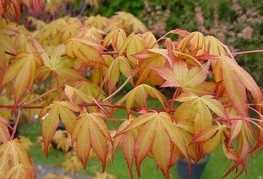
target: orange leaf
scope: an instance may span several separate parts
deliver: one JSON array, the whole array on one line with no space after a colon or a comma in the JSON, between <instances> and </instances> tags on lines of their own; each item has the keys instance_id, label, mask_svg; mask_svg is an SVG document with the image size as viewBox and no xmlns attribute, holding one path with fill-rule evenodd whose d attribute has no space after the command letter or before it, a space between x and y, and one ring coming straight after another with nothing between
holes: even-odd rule
<instances>
[{"instance_id":1,"label":"orange leaf","mask_svg":"<svg viewBox=\"0 0 263 179\"><path fill-rule=\"evenodd\" d=\"M71 134L74 126L76 117L74 113L79 111L79 108L74 106L68 102L66 101L53 101L53 103L43 109L42 110L39 115L39 118L43 120L42 125L42 133L44 145L44 151L47 156L48 154L49 145L53 138L58 126L60 119L65 126L66 130Z\"/></svg>"},{"instance_id":2,"label":"orange leaf","mask_svg":"<svg viewBox=\"0 0 263 179\"><path fill-rule=\"evenodd\" d=\"M194 133L199 133L200 131L201 130L212 125L212 115L210 110L209 109L209 105L208 107L204 101L203 102L203 97L199 97L195 95L191 95L187 96L188 93L182 93L183 95L176 99L180 101L185 101L178 107L174 114L174 117L176 121L189 120L193 122Z\"/></svg>"},{"instance_id":3,"label":"orange leaf","mask_svg":"<svg viewBox=\"0 0 263 179\"><path fill-rule=\"evenodd\" d=\"M137 64L137 60L133 55L141 51L146 49L146 45L142 38L138 35L131 34L124 42L120 50L119 51L119 56L120 56L125 52L128 59L132 66L135 66Z\"/></svg>"},{"instance_id":4,"label":"orange leaf","mask_svg":"<svg viewBox=\"0 0 263 179\"><path fill-rule=\"evenodd\" d=\"M216 65L222 66L221 67L223 78L223 83L228 97L231 101L233 105L239 113L240 115L247 116L248 114L248 106L246 102L247 101L246 96L246 94L244 86L240 82L235 72L235 68L233 68L233 66L228 65L232 62L229 61L234 61L234 59L232 59L226 56L222 56L224 57L220 57L218 61L219 61Z\"/></svg>"},{"instance_id":5,"label":"orange leaf","mask_svg":"<svg viewBox=\"0 0 263 179\"><path fill-rule=\"evenodd\" d=\"M164 67L166 60L164 56L158 53L151 52L150 50L144 50L132 56L134 57L138 59L139 59L139 63L140 67L138 73L138 79L136 83L136 86L142 83L147 80L149 80L151 85L160 85L163 83L163 79L157 74L157 72L150 68L155 67Z\"/></svg>"},{"instance_id":6,"label":"orange leaf","mask_svg":"<svg viewBox=\"0 0 263 179\"><path fill-rule=\"evenodd\" d=\"M0 142L3 143L9 141L10 135L8 128L8 123L6 119L1 116L0 117Z\"/></svg>"},{"instance_id":7,"label":"orange leaf","mask_svg":"<svg viewBox=\"0 0 263 179\"><path fill-rule=\"evenodd\" d=\"M187 89L200 84L206 80L207 74L206 70L208 69L209 65L209 63L208 63L204 65L204 69L200 67L191 67L193 68L188 67L187 63L181 60L175 62L173 67L172 68L172 69L166 67L162 68L153 68L165 81L162 85L162 87L180 87L186 90L187 92Z\"/></svg>"},{"instance_id":8,"label":"orange leaf","mask_svg":"<svg viewBox=\"0 0 263 179\"><path fill-rule=\"evenodd\" d=\"M59 106L58 102L53 102L53 104L51 104L42 111L43 112L47 110L49 112L45 113L45 116L43 116L42 129L42 134L44 145L44 151L47 157L48 155L49 149L49 145L52 140L53 137L57 129L59 122ZM42 117L41 112L39 117Z\"/></svg>"},{"instance_id":9,"label":"orange leaf","mask_svg":"<svg viewBox=\"0 0 263 179\"><path fill-rule=\"evenodd\" d=\"M72 136L72 146L75 141L76 145L76 151L78 156L82 162L83 167L85 170L87 162L87 161L89 157L91 148L90 134L86 127L88 127L88 121L84 118L78 118L76 123L73 129Z\"/></svg>"},{"instance_id":10,"label":"orange leaf","mask_svg":"<svg viewBox=\"0 0 263 179\"><path fill-rule=\"evenodd\" d=\"M75 125L73 129L72 136L72 143L76 142L77 153L81 160L84 168L86 168L87 159L88 159L91 147L92 148L93 148L96 154L101 161L102 163L102 168L103 172L105 170L106 162L108 151L108 144L107 142L112 140L104 120L101 118L100 114L96 113L89 113L83 112L79 116Z\"/></svg>"},{"instance_id":11,"label":"orange leaf","mask_svg":"<svg viewBox=\"0 0 263 179\"><path fill-rule=\"evenodd\" d=\"M105 47L111 44L112 46L115 51L119 51L121 47L124 42L124 41L127 37L126 38L126 34L123 29L118 29L114 30L107 34L105 38L104 37L103 46Z\"/></svg>"},{"instance_id":12,"label":"orange leaf","mask_svg":"<svg viewBox=\"0 0 263 179\"><path fill-rule=\"evenodd\" d=\"M92 62L100 63L106 65L100 53L102 52L103 48L100 43L93 39L88 37L79 37L77 36L73 38L68 38L65 43L66 52L69 57L75 58L77 57L80 61L81 62L89 66L93 63L90 62Z\"/></svg>"},{"instance_id":13,"label":"orange leaf","mask_svg":"<svg viewBox=\"0 0 263 179\"><path fill-rule=\"evenodd\" d=\"M28 89L32 87L35 76L36 70L40 60L39 56L34 56L33 54L25 52L20 52L15 58L16 60L14 64L10 66L10 67L6 72L4 75L3 80L1 84L0 89L5 85L11 81L12 81L15 99L14 109L19 102Z\"/></svg>"},{"instance_id":14,"label":"orange leaf","mask_svg":"<svg viewBox=\"0 0 263 179\"><path fill-rule=\"evenodd\" d=\"M157 124L155 131L156 130L153 143L151 152L152 150L153 157L155 160L158 166L162 171L167 179L169 176L168 170L170 166L171 158L171 144L169 136L166 133L165 129L160 122L159 120Z\"/></svg>"},{"instance_id":15,"label":"orange leaf","mask_svg":"<svg viewBox=\"0 0 263 179\"><path fill-rule=\"evenodd\" d=\"M118 82L120 77L120 73L124 75L127 79L129 77L132 72L130 65L128 62L127 58L123 56L120 56L112 60L109 66L106 71L106 74L103 82L107 84L110 91L111 92L116 86L117 82Z\"/></svg>"},{"instance_id":16,"label":"orange leaf","mask_svg":"<svg viewBox=\"0 0 263 179\"><path fill-rule=\"evenodd\" d=\"M159 100L163 107L165 106L166 97L159 91L156 89L150 86L145 84L140 84L142 85L137 86L126 94L126 95L117 102L117 104L122 104L125 100L126 102L126 108L128 113L130 113L132 106L133 108L134 102L137 102L139 106L140 106L146 109L147 108L146 103L146 99L147 99L149 95L154 98L156 98Z\"/></svg>"},{"instance_id":17,"label":"orange leaf","mask_svg":"<svg viewBox=\"0 0 263 179\"><path fill-rule=\"evenodd\" d=\"M218 146L221 140L223 132L224 129L225 131L225 126L211 126L202 130L196 135L191 143L192 144L197 143L201 143L202 151L204 153L210 153L214 151Z\"/></svg>"},{"instance_id":18,"label":"orange leaf","mask_svg":"<svg viewBox=\"0 0 263 179\"><path fill-rule=\"evenodd\" d=\"M17 139L14 140L5 142L0 147L0 154L1 172L4 173L5 177L10 176L12 179L12 177L19 178L23 177L28 178L32 178L32 179L36 177L36 173L32 161Z\"/></svg>"},{"instance_id":19,"label":"orange leaf","mask_svg":"<svg viewBox=\"0 0 263 179\"><path fill-rule=\"evenodd\" d=\"M130 123L127 127L122 130L118 130L115 136L116 138L120 135L127 134L127 132L130 132L135 129L138 129L138 134L136 138L134 149L134 154L136 163L136 167L138 175L140 176L140 165L143 159L151 152L153 158L155 159L158 166L166 177L169 178L168 170L171 166L172 158L173 155L178 156L181 152L188 160L188 149L187 149L190 139L184 137L188 135L182 135L183 130L177 127L172 121L170 117L167 113L162 112L160 113L152 112L150 113L146 113L142 115L135 119L132 119ZM180 151L178 154L178 152L172 153L172 148L173 150L171 142L176 145Z\"/></svg>"},{"instance_id":20,"label":"orange leaf","mask_svg":"<svg viewBox=\"0 0 263 179\"><path fill-rule=\"evenodd\" d=\"M61 56L65 53L65 46L63 45L57 45L59 46L55 47L51 54L50 59L46 54L42 54L43 59L44 63L45 66L42 67L40 72L45 73L42 75L46 75L46 73L48 73L52 72L62 79L65 80L69 79L70 80L85 80L85 78L76 71L73 68L73 61L69 61L71 60L69 59Z\"/></svg>"},{"instance_id":21,"label":"orange leaf","mask_svg":"<svg viewBox=\"0 0 263 179\"><path fill-rule=\"evenodd\" d=\"M225 61L229 67L229 68L233 69L234 73L237 77L240 82L247 90L251 92L251 96L252 95L254 99L256 104L260 104L261 103L263 99L262 97L262 93L259 87L256 83L255 81L249 73L241 67L233 60L227 57L223 57L226 58Z\"/></svg>"},{"instance_id":22,"label":"orange leaf","mask_svg":"<svg viewBox=\"0 0 263 179\"><path fill-rule=\"evenodd\" d=\"M133 179L132 165L134 160L134 148L136 137L138 133L138 129L134 129L130 131L117 136L115 135L113 142L113 153L115 152L118 146L119 146L122 148L124 155L124 157L127 163L129 170L130 175ZM116 133L116 134L125 129L130 122L130 120L126 120L120 125Z\"/></svg>"},{"instance_id":23,"label":"orange leaf","mask_svg":"<svg viewBox=\"0 0 263 179\"><path fill-rule=\"evenodd\" d=\"M142 38L143 38L147 46L147 48L151 49L152 48L156 48L157 50L158 46L158 43L154 35L151 31L147 31L149 32L146 32L142 34Z\"/></svg>"}]
</instances>

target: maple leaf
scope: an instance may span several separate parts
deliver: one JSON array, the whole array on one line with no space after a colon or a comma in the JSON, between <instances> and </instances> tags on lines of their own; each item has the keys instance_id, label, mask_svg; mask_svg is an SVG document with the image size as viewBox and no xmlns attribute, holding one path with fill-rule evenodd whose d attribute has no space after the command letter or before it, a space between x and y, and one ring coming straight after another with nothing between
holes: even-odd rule
<instances>
[{"instance_id":1,"label":"maple leaf","mask_svg":"<svg viewBox=\"0 0 263 179\"><path fill-rule=\"evenodd\" d=\"M132 56L136 58L137 58L140 66L138 73L138 79L136 83L136 86L146 81L147 80L149 80L150 84L155 85L160 85L162 84L164 80L156 73L158 72L152 69L153 68L164 67L166 60L164 56L162 54L158 53L155 52L150 49L148 50L144 50Z\"/></svg>"},{"instance_id":2,"label":"maple leaf","mask_svg":"<svg viewBox=\"0 0 263 179\"><path fill-rule=\"evenodd\" d=\"M114 90L116 85L119 81L121 73L122 74L127 78L129 77L132 72L130 64L128 62L127 58L123 56L120 56L116 58L111 60L111 62L105 73L106 73L105 76L103 83L106 83L109 89L110 93Z\"/></svg>"},{"instance_id":3,"label":"maple leaf","mask_svg":"<svg viewBox=\"0 0 263 179\"><path fill-rule=\"evenodd\" d=\"M147 48L152 49L158 49L158 43L154 35L151 31L147 31L149 32L146 32L142 34L142 38L143 38L145 43L147 47Z\"/></svg>"},{"instance_id":4,"label":"maple leaf","mask_svg":"<svg viewBox=\"0 0 263 179\"><path fill-rule=\"evenodd\" d=\"M69 133L65 130L57 130L54 135L52 142L56 144L56 149L60 149L65 152L67 152L72 148L71 143L71 138Z\"/></svg>"},{"instance_id":5,"label":"maple leaf","mask_svg":"<svg viewBox=\"0 0 263 179\"><path fill-rule=\"evenodd\" d=\"M32 163L32 161L17 139L14 140L5 142L0 147L0 156L1 170L5 175L5 177L10 176L7 178L14 178L12 177L19 178L32 178L32 179L36 177L36 174L35 169Z\"/></svg>"},{"instance_id":6,"label":"maple leaf","mask_svg":"<svg viewBox=\"0 0 263 179\"><path fill-rule=\"evenodd\" d=\"M42 134L44 146L44 151L46 155L48 155L49 147L49 145L53 138L58 126L60 119L65 126L66 130L70 133L72 133L75 123L76 115L72 112L78 112L79 109L74 106L68 102L64 101L53 101L53 103L48 106L47 106L40 112L39 117L42 121Z\"/></svg>"},{"instance_id":7,"label":"maple leaf","mask_svg":"<svg viewBox=\"0 0 263 179\"><path fill-rule=\"evenodd\" d=\"M85 64L89 66L93 63L92 62L100 63L106 65L101 55L101 53L103 50L104 49L102 45L97 41L89 37L83 37L83 35L81 34L77 34L75 37L69 38L64 42L66 50L66 54L70 57L75 58L79 58L77 59L81 61L80 62Z\"/></svg>"},{"instance_id":8,"label":"maple leaf","mask_svg":"<svg viewBox=\"0 0 263 179\"><path fill-rule=\"evenodd\" d=\"M62 58L62 56L65 52L65 46L63 45L57 45L59 46L55 47L50 57L50 59L44 51L41 56L42 56L44 64L44 66L39 68L37 76L46 76L51 72L52 72L57 75L60 79L67 80L85 80L85 78L73 69L72 70L73 65L73 61L71 61L67 58Z\"/></svg>"},{"instance_id":9,"label":"maple leaf","mask_svg":"<svg viewBox=\"0 0 263 179\"><path fill-rule=\"evenodd\" d=\"M1 38L0 44L1 50L3 54L4 54L3 52L7 52L13 54L17 54L17 51L15 43L12 39L9 34L10 34L10 31L15 33L15 29L13 29L10 27L6 26L2 26L1 28L0 26L0 40ZM0 56L3 57L6 55L4 55L2 55L4 56ZM1 59L1 60L3 64L2 58Z\"/></svg>"},{"instance_id":10,"label":"maple leaf","mask_svg":"<svg viewBox=\"0 0 263 179\"><path fill-rule=\"evenodd\" d=\"M204 35L202 33L198 32L191 32L178 42L177 46L177 50L181 51L182 52L188 54L189 52L192 56L196 56L204 54L205 45L204 40Z\"/></svg>"},{"instance_id":11,"label":"maple leaf","mask_svg":"<svg viewBox=\"0 0 263 179\"><path fill-rule=\"evenodd\" d=\"M10 135L8 128L8 120L1 116L0 117L0 142L3 143L9 141Z\"/></svg>"},{"instance_id":12,"label":"maple leaf","mask_svg":"<svg viewBox=\"0 0 263 179\"><path fill-rule=\"evenodd\" d=\"M28 89L32 88L32 87L35 77L37 67L42 63L40 57L31 53L25 52L19 52L15 57L15 63L12 65L10 67L4 74L4 76L2 82L0 86L0 89L8 83L12 81L14 93L15 102L14 103L14 108L15 108Z\"/></svg>"},{"instance_id":13,"label":"maple leaf","mask_svg":"<svg viewBox=\"0 0 263 179\"><path fill-rule=\"evenodd\" d=\"M215 69L221 70L221 72L217 74L221 76L217 77L216 76L216 80L221 80L222 78L222 83L227 93L227 95L233 105L239 113L240 115L247 116L248 114L248 106L246 102L247 101L246 97L246 93L245 89L246 89L251 92L251 94L254 99L256 104L260 104L262 101L262 92L253 79L246 71L239 66L235 60L229 57L225 56L222 56L216 61L215 65Z\"/></svg>"},{"instance_id":14,"label":"maple leaf","mask_svg":"<svg viewBox=\"0 0 263 179\"><path fill-rule=\"evenodd\" d=\"M200 143L201 147L201 150L199 155L202 156L203 154L212 153L217 148L221 141L223 136L222 136L224 131L226 130L226 126L210 126L208 127L203 129L196 135L191 143L192 144L196 143Z\"/></svg>"},{"instance_id":15,"label":"maple leaf","mask_svg":"<svg viewBox=\"0 0 263 179\"><path fill-rule=\"evenodd\" d=\"M199 133L202 129L212 126L212 115L211 111L212 111L220 117L225 118L227 118L227 114L225 109L223 105L217 100L212 98L214 97L213 96L207 95L199 97L197 95L189 93L182 93L179 97L174 100L176 100L180 102L184 102L175 110L174 117L177 122L180 121L189 120L193 121L193 125L194 131L195 134Z\"/></svg>"},{"instance_id":16,"label":"maple leaf","mask_svg":"<svg viewBox=\"0 0 263 179\"><path fill-rule=\"evenodd\" d=\"M134 154L138 176L140 176L140 165L142 161L147 155L151 151L152 156L155 160L158 166L162 171L166 178L169 178L168 170L171 166L171 158L175 153L172 153L173 150L172 143L180 150L180 153L177 152L176 154L179 155L182 153L188 160L188 143L191 141L181 134L183 130L176 126L172 121L171 117L167 113L163 112L158 113L154 112L149 112L151 113L146 113L131 121L129 125L122 130L116 133L115 137L126 133L135 129L139 129L138 135L135 142L134 149Z\"/></svg>"},{"instance_id":17,"label":"maple leaf","mask_svg":"<svg viewBox=\"0 0 263 179\"><path fill-rule=\"evenodd\" d=\"M18 25L20 18L20 13L21 1L19 0L3 0L2 2L1 0L1 4L0 8L1 7L0 11L1 9L0 15L0 19L3 17L1 16L5 17L9 17L11 13L13 15L15 15L15 18Z\"/></svg>"},{"instance_id":18,"label":"maple leaf","mask_svg":"<svg viewBox=\"0 0 263 179\"><path fill-rule=\"evenodd\" d=\"M127 37L127 36L123 29L117 29L112 31L106 35L103 41L103 46L105 47L111 45L115 51L119 51L124 42Z\"/></svg>"},{"instance_id":19,"label":"maple leaf","mask_svg":"<svg viewBox=\"0 0 263 179\"><path fill-rule=\"evenodd\" d=\"M109 132L104 120L103 120L102 116L98 113L92 113L82 112L78 118L73 129L71 137L72 137L72 144L76 142L76 150L77 154L81 160L84 169L85 168L86 168L87 161L89 157L91 148L93 148L96 154L101 161L102 165L102 170L104 171L105 169L107 157L108 149L108 141L112 142L112 140Z\"/></svg>"},{"instance_id":20,"label":"maple leaf","mask_svg":"<svg viewBox=\"0 0 263 179\"><path fill-rule=\"evenodd\" d=\"M90 16L85 20L83 24L85 25L83 26L89 26L94 27L101 30L104 30L105 26L106 28L109 23L109 19L105 17L98 14L99 15L94 16Z\"/></svg>"},{"instance_id":21,"label":"maple leaf","mask_svg":"<svg viewBox=\"0 0 263 179\"><path fill-rule=\"evenodd\" d=\"M217 55L221 56L228 55L232 56L230 54L230 50L216 38L212 36L206 36L204 37L205 49L206 53L212 55Z\"/></svg>"},{"instance_id":22,"label":"maple leaf","mask_svg":"<svg viewBox=\"0 0 263 179\"><path fill-rule=\"evenodd\" d=\"M228 174L234 170L236 170L236 178L244 172L247 172L246 165L247 160L248 156L249 155L256 149L253 144L253 137L252 137L254 128L253 130L247 121L243 121L239 122L237 120L231 129L229 135L226 136L226 140L223 143L223 150L227 158L233 161L234 165L228 169L224 176L228 175ZM236 144L235 146L231 145L228 143L230 138L231 142L234 138L237 138ZM238 173L239 168L238 167L239 165L241 169Z\"/></svg>"},{"instance_id":23,"label":"maple leaf","mask_svg":"<svg viewBox=\"0 0 263 179\"><path fill-rule=\"evenodd\" d=\"M125 39L119 51L119 56L124 55L122 54L126 53L127 58L131 64L132 67L136 65L137 64L137 60L133 55L141 51L146 49L147 48L145 43L142 37L138 35L131 34Z\"/></svg>"},{"instance_id":24,"label":"maple leaf","mask_svg":"<svg viewBox=\"0 0 263 179\"><path fill-rule=\"evenodd\" d=\"M137 102L138 105L145 109L147 109L147 105L146 103L148 96L150 96L154 98L157 98L164 108L165 106L166 98L161 92L154 88L150 86L145 84L142 84L137 86L130 91L115 104L122 104L125 100L126 102L126 108L129 115L134 104L134 102Z\"/></svg>"},{"instance_id":25,"label":"maple leaf","mask_svg":"<svg viewBox=\"0 0 263 179\"><path fill-rule=\"evenodd\" d=\"M181 60L174 62L172 69L171 69L167 67L160 68L152 67L151 68L157 72L165 81L162 85L162 87L179 87L186 91L194 92L196 90L192 90L192 88L202 84L206 79L207 77L207 73L206 71L209 67L209 63L204 64L204 68L199 67L197 66L190 68L187 63Z\"/></svg>"},{"instance_id":26,"label":"maple leaf","mask_svg":"<svg viewBox=\"0 0 263 179\"><path fill-rule=\"evenodd\" d=\"M132 165L134 160L134 147L137 135L138 135L138 129L134 129L132 130L117 136L115 135L121 132L120 131L124 130L130 123L131 121L131 119L123 122L119 127L116 133L115 134L113 142L113 147L112 152L113 152L112 156L114 154L117 148L117 147L121 147L123 151L125 160L128 166L130 175L133 179Z\"/></svg>"}]
</instances>

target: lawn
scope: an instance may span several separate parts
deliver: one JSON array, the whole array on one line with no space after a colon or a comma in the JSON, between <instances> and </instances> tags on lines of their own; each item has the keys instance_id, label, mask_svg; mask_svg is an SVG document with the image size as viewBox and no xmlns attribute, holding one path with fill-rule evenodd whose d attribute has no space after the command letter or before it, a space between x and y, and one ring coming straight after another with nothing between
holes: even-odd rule
<instances>
[{"instance_id":1,"label":"lawn","mask_svg":"<svg viewBox=\"0 0 263 179\"><path fill-rule=\"evenodd\" d=\"M214 179L221 178L224 174L228 165L228 161L224 155L220 147L211 155L210 160L203 174L202 179ZM64 159L64 153L55 149L51 147L48 160L42 151L40 145L34 145L29 152L34 162L49 165L60 166ZM114 158L114 162L109 161L106 168L106 172L112 174L118 178L123 179L130 178L127 166L122 153L119 149ZM147 158L142 162L141 169L141 179L157 179L164 178L160 170L158 170L153 159ZM263 179L263 154L257 155L259 156L254 156L252 161L250 163L252 167L248 167L248 175L243 175L238 178L241 179L245 179L249 178L254 179ZM41 127L39 121L35 121L29 124L22 122L20 126L20 134L29 138L36 144L37 137L41 135ZM101 172L101 165L99 161L95 158L91 158L88 162L87 169L82 173L88 174L94 176L96 171ZM176 171L176 167L170 169L171 178L178 178ZM127 115L121 111L116 111L115 116L117 118L123 118ZM114 126L118 126L118 122L112 122L108 124L110 129L114 127ZM153 107L159 106L161 104L156 103L156 101L152 100L150 105ZM134 178L137 179L137 177L134 165ZM225 178L229 179L234 177L234 175L231 175Z\"/></svg>"}]
</instances>

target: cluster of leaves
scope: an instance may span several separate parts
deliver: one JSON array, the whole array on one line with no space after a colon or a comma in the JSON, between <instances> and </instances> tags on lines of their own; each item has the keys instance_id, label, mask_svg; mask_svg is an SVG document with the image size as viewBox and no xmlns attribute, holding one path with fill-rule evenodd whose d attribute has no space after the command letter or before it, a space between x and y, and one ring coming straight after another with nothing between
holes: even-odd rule
<instances>
[{"instance_id":1,"label":"cluster of leaves","mask_svg":"<svg viewBox=\"0 0 263 179\"><path fill-rule=\"evenodd\" d=\"M113 156L117 148L122 148L131 176L133 176L133 163L135 163L138 176L140 176L140 164L147 157L153 158L165 177L169 178L169 169L177 162L180 157L185 157L188 162L193 161L198 162L204 154L211 153L221 145L225 155L233 164L226 173L226 175L236 169L238 175L246 171L247 160L254 150L261 148L263 140L262 93L250 74L238 65L229 49L213 36L205 36L199 32L190 32L179 29L172 30L160 39L156 39L152 32L146 31L142 23L130 14L119 12L114 18L119 17L120 21L113 22L102 16L91 17L83 20L71 17L60 18L47 24L36 21L39 28L35 32L30 32L22 26L2 20L0 28L0 38L6 40L0 42L0 94L9 99L7 103L0 105L1 109L7 110L17 116L16 124L13 128L8 125L7 117L1 114L0 129L1 134L0 159L2 164L1 175L35 178L35 173L30 159L14 137L14 133L21 117L21 109L25 115L33 116L26 113L32 109L40 109L37 113L42 124L42 134L45 154L48 155L50 142L52 142L59 123L63 123L71 138L71 144L81 161L85 169L92 149L101 163L104 172L109 154ZM116 121L113 114L116 109L124 109L130 118L121 119L122 123L112 135L105 121ZM111 100L129 82L134 88L115 103ZM172 97L168 98L155 88L156 85L166 88L174 88L174 93ZM161 108L150 108L147 102L149 98L154 98L160 102ZM122 75L127 79L118 89L117 84ZM168 38L167 34L175 34L180 37L176 39ZM256 113L256 117L252 117L248 114L250 108ZM40 91L38 86L41 82L43 86ZM128 34L129 28L132 28L132 33ZM13 129L11 136L8 129Z\"/></svg>"}]
</instances>

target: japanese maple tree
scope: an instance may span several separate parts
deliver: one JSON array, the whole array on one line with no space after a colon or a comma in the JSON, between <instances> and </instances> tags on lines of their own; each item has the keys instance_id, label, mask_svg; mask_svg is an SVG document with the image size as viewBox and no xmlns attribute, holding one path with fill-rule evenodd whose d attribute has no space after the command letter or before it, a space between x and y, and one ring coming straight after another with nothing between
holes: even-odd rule
<instances>
[{"instance_id":1,"label":"japanese maple tree","mask_svg":"<svg viewBox=\"0 0 263 179\"><path fill-rule=\"evenodd\" d=\"M60 122L64 124L65 128L70 135L72 145L82 163L83 169L87 167L90 151L94 150L95 154L102 164L102 170L105 170L108 155L113 155L117 149L121 147L132 178L133 172L132 166L134 162L139 177L141 162L147 157L153 158L165 177L170 178L168 170L176 164L179 158L183 157L189 162L198 162L204 154L208 154L221 147L225 155L233 164L225 175L235 171L237 176L247 171L247 160L257 148L262 149L263 135L262 92L249 73L239 66L235 59L235 54L230 51L228 47L212 36L206 36L199 32L190 32L180 29L171 30L158 40L138 19L129 13L121 12L110 18L95 16L83 18L68 17L60 18L49 23L35 20L36 30L32 33L24 27L8 20L9 7L13 9L17 22L20 17L19 1L13 0L4 0L0 8L0 14L3 18L0 22L0 129L0 162L1 166L0 176L27 178L34 178L36 174L31 159L14 136L16 130L23 113L28 119L37 114L42 125L42 134L44 145L44 152L48 157L49 147ZM133 85L132 89L117 102L112 99L128 84ZM114 119L114 111L117 109L125 110L128 115L127 119ZM123 123L111 133L105 121L119 121ZM152 98L160 102L160 108L149 107L148 100ZM166 88L173 89L172 97L165 96L161 91ZM8 119L15 116L16 125L12 128L8 123ZM41 8L41 1L33 1L36 9ZM177 35L177 39L169 38L170 34ZM256 115L251 116L250 110Z\"/></svg>"}]
</instances>

